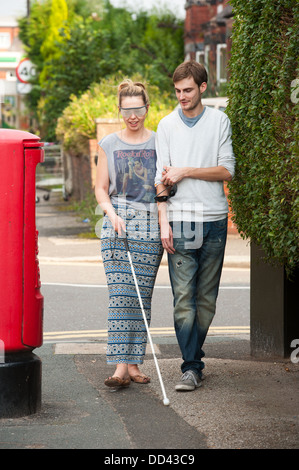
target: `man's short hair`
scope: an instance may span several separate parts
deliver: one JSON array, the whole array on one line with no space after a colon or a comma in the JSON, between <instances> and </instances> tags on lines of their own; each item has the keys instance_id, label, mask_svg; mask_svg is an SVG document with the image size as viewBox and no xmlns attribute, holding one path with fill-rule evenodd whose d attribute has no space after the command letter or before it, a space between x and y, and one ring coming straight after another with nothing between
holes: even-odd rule
<instances>
[{"instance_id":1,"label":"man's short hair","mask_svg":"<svg viewBox=\"0 0 299 470\"><path fill-rule=\"evenodd\" d=\"M173 74L172 78L174 83L186 78L193 77L195 83L199 86L204 82L208 81L207 71L203 65L193 60L189 60L184 62L177 67Z\"/></svg>"}]
</instances>

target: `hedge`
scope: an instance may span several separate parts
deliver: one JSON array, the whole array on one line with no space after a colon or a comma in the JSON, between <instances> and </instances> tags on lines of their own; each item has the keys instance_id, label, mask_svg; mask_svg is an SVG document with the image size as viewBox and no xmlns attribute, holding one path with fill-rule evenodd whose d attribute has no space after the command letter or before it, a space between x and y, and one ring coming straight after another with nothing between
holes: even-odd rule
<instances>
[{"instance_id":1,"label":"hedge","mask_svg":"<svg viewBox=\"0 0 299 470\"><path fill-rule=\"evenodd\" d=\"M227 111L232 124L234 149L236 157L236 176L229 185L229 196L234 214L233 219L242 237L262 247L266 255L266 261L280 265L284 265L289 276L299 265L299 209L298 109L299 84L298 61L299 39L298 33L299 7L298 0L231 0L234 13L234 20L231 57L229 62L230 78L228 89L229 104Z\"/></svg>"}]
</instances>

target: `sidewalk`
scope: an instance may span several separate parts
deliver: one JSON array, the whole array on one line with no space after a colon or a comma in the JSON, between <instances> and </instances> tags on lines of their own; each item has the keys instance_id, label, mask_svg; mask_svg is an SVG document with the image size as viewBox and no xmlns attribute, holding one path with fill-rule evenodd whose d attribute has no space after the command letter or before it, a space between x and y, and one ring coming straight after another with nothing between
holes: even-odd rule
<instances>
[{"instance_id":1,"label":"sidewalk","mask_svg":"<svg viewBox=\"0 0 299 470\"><path fill-rule=\"evenodd\" d=\"M170 407L163 406L161 390L152 354L148 353L142 370L153 378L151 383L145 386L132 383L129 388L113 392L103 385L103 378L112 373L112 368L106 365L104 340L97 340L87 343L47 343L33 352L43 360L42 410L38 414L16 419L0 419L0 449L102 449L100 456L104 459L119 456L134 456L138 449L149 449L139 459L138 464L146 463L148 456L154 448L162 455L175 454L182 450L184 455L196 455L196 463L200 463L201 449L298 449L299 423L299 366L286 359L259 360L250 356L250 343L248 335L232 336L221 335L208 337L205 346L205 377L202 387L193 392L179 393L173 389L180 375L181 359L175 336L153 337L156 353ZM62 258L70 263L94 263L99 251L98 241L79 240L76 236L86 225L70 214L56 210L55 200L37 206L37 217L39 232L40 260L55 264ZM250 261L246 242L236 237L229 237L226 265L242 266Z\"/></svg>"}]
</instances>

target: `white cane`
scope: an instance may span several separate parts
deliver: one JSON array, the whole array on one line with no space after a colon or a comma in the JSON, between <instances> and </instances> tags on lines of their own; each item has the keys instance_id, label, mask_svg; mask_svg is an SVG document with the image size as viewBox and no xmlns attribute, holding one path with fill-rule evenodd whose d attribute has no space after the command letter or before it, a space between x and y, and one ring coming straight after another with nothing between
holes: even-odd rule
<instances>
[{"instance_id":1,"label":"white cane","mask_svg":"<svg viewBox=\"0 0 299 470\"><path fill-rule=\"evenodd\" d=\"M165 389L159 367L157 359L155 354L154 347L149 329L148 324L144 310L143 305L136 276L128 244L128 241L126 237L126 233L122 230L121 238L123 238L131 268L138 297L143 317L147 333L151 347L153 356L160 383L163 396L163 405L168 406L170 402L166 395Z\"/></svg>"}]
</instances>

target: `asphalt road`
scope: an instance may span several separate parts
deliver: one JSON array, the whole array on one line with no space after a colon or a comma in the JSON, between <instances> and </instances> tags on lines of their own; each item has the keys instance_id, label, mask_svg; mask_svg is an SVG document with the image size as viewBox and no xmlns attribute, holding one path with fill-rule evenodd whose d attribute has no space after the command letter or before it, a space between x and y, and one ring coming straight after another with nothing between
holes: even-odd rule
<instances>
[{"instance_id":1,"label":"asphalt road","mask_svg":"<svg viewBox=\"0 0 299 470\"><path fill-rule=\"evenodd\" d=\"M61 332L70 331L77 332L77 338L79 332L89 331L91 338L96 336L99 331L106 329L106 324L108 300L108 294L106 285L90 285L45 283L42 288L45 306L44 315L44 330L46 335L50 332ZM249 326L249 288L245 286L222 286L220 290L217 305L217 311L211 329L211 333L216 330L226 332L232 327L240 332ZM156 286L153 297L152 306L152 318L151 327L161 333L173 329L172 310L172 294L169 286Z\"/></svg>"}]
</instances>

